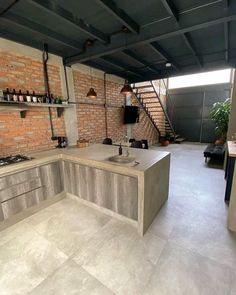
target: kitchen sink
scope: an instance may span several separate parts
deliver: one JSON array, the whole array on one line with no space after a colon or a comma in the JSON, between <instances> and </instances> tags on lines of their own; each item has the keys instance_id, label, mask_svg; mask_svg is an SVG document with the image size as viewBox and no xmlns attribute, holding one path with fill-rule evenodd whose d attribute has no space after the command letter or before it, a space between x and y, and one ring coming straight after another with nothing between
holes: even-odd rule
<instances>
[{"instance_id":1,"label":"kitchen sink","mask_svg":"<svg viewBox=\"0 0 236 295\"><path fill-rule=\"evenodd\" d=\"M109 157L108 160L112 162L121 163L130 163L134 161L136 159L133 157L121 155L114 155L116 156Z\"/></svg>"}]
</instances>

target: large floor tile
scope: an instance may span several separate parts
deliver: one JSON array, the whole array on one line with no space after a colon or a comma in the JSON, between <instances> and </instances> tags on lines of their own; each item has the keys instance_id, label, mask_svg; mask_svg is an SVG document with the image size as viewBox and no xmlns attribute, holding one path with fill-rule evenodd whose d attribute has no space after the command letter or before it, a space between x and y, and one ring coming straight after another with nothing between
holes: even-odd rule
<instances>
[{"instance_id":1,"label":"large floor tile","mask_svg":"<svg viewBox=\"0 0 236 295\"><path fill-rule=\"evenodd\" d=\"M143 237L138 236L138 235L133 227L128 225L121 225L120 222L111 220L93 239L91 239L84 248L75 255L73 259L87 271L99 280L116 294L142 294L145 285L150 277L163 249L165 245L166 241L158 237L148 233Z\"/></svg>"},{"instance_id":2,"label":"large floor tile","mask_svg":"<svg viewBox=\"0 0 236 295\"><path fill-rule=\"evenodd\" d=\"M0 295L16 295L25 294L30 291L62 264L68 257L60 251L52 244L43 238L34 231L28 228L24 228L24 234L23 232L0 247Z\"/></svg>"},{"instance_id":3,"label":"large floor tile","mask_svg":"<svg viewBox=\"0 0 236 295\"><path fill-rule=\"evenodd\" d=\"M30 226L26 223L23 221L21 221L9 227L4 230L0 231L0 247L7 242L17 237L22 236L27 229L30 229Z\"/></svg>"},{"instance_id":4,"label":"large floor tile","mask_svg":"<svg viewBox=\"0 0 236 295\"><path fill-rule=\"evenodd\" d=\"M89 207L82 205L75 201L68 198L57 203L52 206L51 211L53 207L53 215L48 214L47 218L43 221L36 223L37 215L34 219L33 228L39 233L50 241L56 244L58 248L69 256L71 255L78 249L108 222L112 218L95 210ZM39 220L43 217L40 215Z\"/></svg>"},{"instance_id":5,"label":"large floor tile","mask_svg":"<svg viewBox=\"0 0 236 295\"><path fill-rule=\"evenodd\" d=\"M146 287L144 294L149 295L189 295L187 294L196 295L228 295L230 291L230 285L232 270L225 266L218 264L213 261L173 244L168 244L163 251L151 278Z\"/></svg>"},{"instance_id":6,"label":"large floor tile","mask_svg":"<svg viewBox=\"0 0 236 295\"><path fill-rule=\"evenodd\" d=\"M45 280L37 287L33 291L28 294L31 295L78 295L76 294L83 295L110 295L115 294L112 292L97 280L73 261L69 260L64 264L51 276Z\"/></svg>"},{"instance_id":7,"label":"large floor tile","mask_svg":"<svg viewBox=\"0 0 236 295\"><path fill-rule=\"evenodd\" d=\"M220 221L214 218L207 217L200 214L195 214L193 213L189 215L188 221L185 217L185 220L174 227L169 239L174 242L186 248L194 251L204 256L212 259L219 263L224 264L236 269L236 233L229 232L227 228L227 224Z\"/></svg>"},{"instance_id":8,"label":"large floor tile","mask_svg":"<svg viewBox=\"0 0 236 295\"><path fill-rule=\"evenodd\" d=\"M235 295L236 293L236 273L235 271L232 275L232 279L230 287L230 295Z\"/></svg>"}]
</instances>

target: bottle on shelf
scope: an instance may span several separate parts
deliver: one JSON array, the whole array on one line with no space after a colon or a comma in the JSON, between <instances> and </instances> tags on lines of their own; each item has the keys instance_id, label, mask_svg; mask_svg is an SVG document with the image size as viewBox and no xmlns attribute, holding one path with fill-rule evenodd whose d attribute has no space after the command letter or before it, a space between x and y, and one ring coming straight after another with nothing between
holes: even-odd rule
<instances>
[{"instance_id":1,"label":"bottle on shelf","mask_svg":"<svg viewBox=\"0 0 236 295\"><path fill-rule=\"evenodd\" d=\"M4 100L9 101L13 100L11 98L11 96L9 90L9 88L6 88L6 92L4 94Z\"/></svg>"},{"instance_id":2,"label":"bottle on shelf","mask_svg":"<svg viewBox=\"0 0 236 295\"><path fill-rule=\"evenodd\" d=\"M50 101L51 99L50 103L51 101L51 104L53 104L55 103L55 100L53 94L51 93Z\"/></svg>"},{"instance_id":3,"label":"bottle on shelf","mask_svg":"<svg viewBox=\"0 0 236 295\"><path fill-rule=\"evenodd\" d=\"M35 96L35 91L33 91L32 100L34 103L37 103L38 101L36 94Z\"/></svg>"},{"instance_id":4,"label":"bottle on shelf","mask_svg":"<svg viewBox=\"0 0 236 295\"><path fill-rule=\"evenodd\" d=\"M19 91L19 97L18 98L20 102L24 102L24 96L21 91L20 89Z\"/></svg>"},{"instance_id":5,"label":"bottle on shelf","mask_svg":"<svg viewBox=\"0 0 236 295\"><path fill-rule=\"evenodd\" d=\"M45 93L45 103L49 104L50 102L49 96L48 93Z\"/></svg>"},{"instance_id":6,"label":"bottle on shelf","mask_svg":"<svg viewBox=\"0 0 236 295\"><path fill-rule=\"evenodd\" d=\"M31 99L31 94L30 96L28 89L26 92L26 100L29 104L32 100Z\"/></svg>"},{"instance_id":7,"label":"bottle on shelf","mask_svg":"<svg viewBox=\"0 0 236 295\"><path fill-rule=\"evenodd\" d=\"M13 89L13 100L14 102L18 102L18 95L16 93L15 89Z\"/></svg>"}]
</instances>

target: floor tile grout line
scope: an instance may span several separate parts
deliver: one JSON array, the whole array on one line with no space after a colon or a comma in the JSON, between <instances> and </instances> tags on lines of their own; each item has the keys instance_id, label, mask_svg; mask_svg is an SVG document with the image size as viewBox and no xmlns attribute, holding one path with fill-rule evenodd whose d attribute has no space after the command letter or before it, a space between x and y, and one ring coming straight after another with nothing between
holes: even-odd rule
<instances>
[{"instance_id":1,"label":"floor tile grout line","mask_svg":"<svg viewBox=\"0 0 236 295\"><path fill-rule=\"evenodd\" d=\"M223 264L219 262L214 259L203 255L192 249L187 248L177 242L169 240L168 243L170 244L174 244L180 248L181 248L188 252L192 253L201 257L204 259L208 259L210 261L219 265L220 266L228 268L228 269L234 271L232 272L236 272L236 267L235 269L230 266L226 264Z\"/></svg>"}]
</instances>

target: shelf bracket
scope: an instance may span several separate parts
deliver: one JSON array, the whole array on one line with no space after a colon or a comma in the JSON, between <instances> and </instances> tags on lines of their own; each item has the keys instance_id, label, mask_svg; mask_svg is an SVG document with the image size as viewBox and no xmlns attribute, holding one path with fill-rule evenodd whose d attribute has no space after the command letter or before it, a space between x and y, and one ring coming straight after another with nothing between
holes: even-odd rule
<instances>
[{"instance_id":1,"label":"shelf bracket","mask_svg":"<svg viewBox=\"0 0 236 295\"><path fill-rule=\"evenodd\" d=\"M64 108L57 108L57 116L60 118L64 112Z\"/></svg>"},{"instance_id":2,"label":"shelf bracket","mask_svg":"<svg viewBox=\"0 0 236 295\"><path fill-rule=\"evenodd\" d=\"M21 118L25 118L26 117L26 113L27 111L26 110L22 110L21 112L20 110L20 116Z\"/></svg>"}]
</instances>

